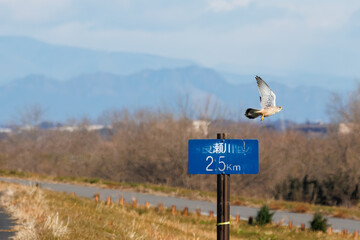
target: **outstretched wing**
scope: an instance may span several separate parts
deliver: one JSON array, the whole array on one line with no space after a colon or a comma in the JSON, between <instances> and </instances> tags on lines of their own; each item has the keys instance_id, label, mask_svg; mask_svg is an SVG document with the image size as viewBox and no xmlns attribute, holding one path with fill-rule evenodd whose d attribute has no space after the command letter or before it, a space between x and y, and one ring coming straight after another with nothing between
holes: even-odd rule
<instances>
[{"instance_id":1,"label":"outstretched wing","mask_svg":"<svg viewBox=\"0 0 360 240\"><path fill-rule=\"evenodd\" d=\"M264 80L263 80L258 76L256 76L256 79L260 94L260 104L263 109L267 107L276 106L275 99L276 101L276 96L274 93L266 83Z\"/></svg>"}]
</instances>

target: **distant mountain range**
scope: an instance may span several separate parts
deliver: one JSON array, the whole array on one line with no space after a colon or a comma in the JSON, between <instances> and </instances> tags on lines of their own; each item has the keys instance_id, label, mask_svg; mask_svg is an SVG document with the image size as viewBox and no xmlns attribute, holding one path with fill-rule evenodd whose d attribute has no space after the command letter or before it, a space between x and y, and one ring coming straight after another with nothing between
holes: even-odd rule
<instances>
[{"instance_id":1,"label":"distant mountain range","mask_svg":"<svg viewBox=\"0 0 360 240\"><path fill-rule=\"evenodd\" d=\"M32 75L9 82L0 86L0 94L1 108L0 123L4 123L12 119L21 108L33 104L40 104L46 111L45 119L56 121L63 121L69 118L78 118L86 116L96 119L104 110L126 108L132 109L137 108L155 108L165 103L170 107L180 96L184 97L188 94L194 104L200 104L207 96L211 96L213 101L217 101L220 106L239 114L245 120L243 113L247 107L259 107L259 95L255 80L248 84L235 84L227 82L222 75L212 69L194 66L175 68L165 68L157 70L146 70L126 76L99 72L91 74L82 75L65 81L60 81L41 75ZM298 122L311 121L327 121L325 108L330 96L330 91L324 89L312 87L301 87L291 88L285 85L274 82L268 82L277 95L277 104L285 108L278 116L274 116L271 120L285 119Z\"/></svg>"},{"instance_id":2,"label":"distant mountain range","mask_svg":"<svg viewBox=\"0 0 360 240\"><path fill-rule=\"evenodd\" d=\"M97 51L73 47L53 45L29 38L25 37L14 37L0 36L0 84L18 78L24 77L31 74L39 74L62 80L71 78L78 75L86 73L106 72L125 75L130 74L146 69L151 69L172 68L188 66L195 63L191 61L164 57L148 54L139 53L117 52Z\"/></svg>"},{"instance_id":3,"label":"distant mountain range","mask_svg":"<svg viewBox=\"0 0 360 240\"><path fill-rule=\"evenodd\" d=\"M99 51L49 44L26 37L12 37L0 36L0 96L1 104L0 125L13 119L22 108L34 104L40 104L46 111L46 120L63 121L68 118L77 118L85 116L96 118L105 110L112 109L127 108L131 109L148 107L155 108L164 104L171 108L176 102L179 97L189 96L193 103L200 106L208 96L224 108L243 117L243 111L248 107L259 107L259 97L254 75L242 74L235 74L202 67L191 61L138 53L115 52ZM327 121L326 110L326 105L329 100L330 90L343 90L351 85L346 80L335 77L314 76L297 74L293 77L279 77L260 75L266 80L277 95L277 103L285 108L281 113L271 118L275 121L282 120L290 120L298 122L311 121Z\"/></svg>"}]
</instances>

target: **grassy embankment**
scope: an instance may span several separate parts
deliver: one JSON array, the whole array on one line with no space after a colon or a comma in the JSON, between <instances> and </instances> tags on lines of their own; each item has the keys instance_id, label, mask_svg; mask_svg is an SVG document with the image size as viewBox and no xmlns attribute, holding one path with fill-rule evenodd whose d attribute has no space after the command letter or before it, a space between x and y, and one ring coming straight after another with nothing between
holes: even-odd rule
<instances>
[{"instance_id":1,"label":"grassy embankment","mask_svg":"<svg viewBox=\"0 0 360 240\"><path fill-rule=\"evenodd\" d=\"M89 199L51 191L39 188L6 183L0 183L0 202L18 221L19 225L16 226L17 234L15 239L142 239L216 239L216 219L210 220L208 216L198 216L192 213L184 217L179 210L173 215L170 210L166 209L151 208L147 209L143 206L133 207L129 203L122 206L115 202L110 205ZM231 234L231 239L254 239L258 240L265 239L345 239L341 234L334 234L330 236L321 232L314 232L309 230L301 231L296 228L291 230L285 227L279 227L274 224L269 224L263 227L248 225L246 221L241 221L237 225L234 220L230 228Z\"/></svg>"},{"instance_id":2,"label":"grassy embankment","mask_svg":"<svg viewBox=\"0 0 360 240\"><path fill-rule=\"evenodd\" d=\"M111 188L127 189L139 192L182 197L191 199L206 200L216 202L216 192L212 192L200 191L168 186L151 184L118 182L96 178L76 177L56 177L40 175L32 173L25 173L21 172L0 170L0 176L15 177L25 179L37 180L57 182L81 184ZM244 197L231 195L231 204L245 206L260 207L265 204L269 206L271 210L283 210L301 213L312 213L319 212L327 216L356 219L360 219L360 201L358 206L354 206L349 208L342 207L324 206L299 202L295 202L267 199L244 198Z\"/></svg>"}]
</instances>

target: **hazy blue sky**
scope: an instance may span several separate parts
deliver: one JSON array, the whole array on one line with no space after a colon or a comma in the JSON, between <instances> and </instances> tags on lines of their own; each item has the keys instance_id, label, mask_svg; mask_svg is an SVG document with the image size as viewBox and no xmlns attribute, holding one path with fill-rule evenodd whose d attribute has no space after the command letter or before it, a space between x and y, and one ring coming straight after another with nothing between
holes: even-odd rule
<instances>
[{"instance_id":1,"label":"hazy blue sky","mask_svg":"<svg viewBox=\"0 0 360 240\"><path fill-rule=\"evenodd\" d=\"M247 74L257 72L282 76L299 73L308 74L320 74L347 77L353 79L360 78L360 1L351 0L347 1L331 0L310 1L306 0L297 1L285 0L159 0L106 0L102 1L86 0L0 0L0 35L17 35L33 37L47 42L96 49L151 53L160 55L194 60L203 65L230 70L234 72Z\"/></svg>"}]
</instances>

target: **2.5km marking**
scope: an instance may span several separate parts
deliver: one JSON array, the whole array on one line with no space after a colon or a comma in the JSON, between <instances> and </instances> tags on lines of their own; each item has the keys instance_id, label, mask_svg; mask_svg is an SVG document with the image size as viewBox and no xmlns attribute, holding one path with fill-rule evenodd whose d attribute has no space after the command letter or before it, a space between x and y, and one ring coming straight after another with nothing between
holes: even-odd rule
<instances>
[{"instance_id":1,"label":"2.5km marking","mask_svg":"<svg viewBox=\"0 0 360 240\"><path fill-rule=\"evenodd\" d=\"M241 171L241 166L239 165L234 165L227 163L224 162L225 156L219 156L219 162L218 169L215 169L211 168L211 166L215 160L214 159L212 156L208 156L206 159L206 161L210 160L210 163L207 165L206 170L206 171L210 172L220 170L218 171L222 171L221 172L225 170L232 171Z\"/></svg>"}]
</instances>

